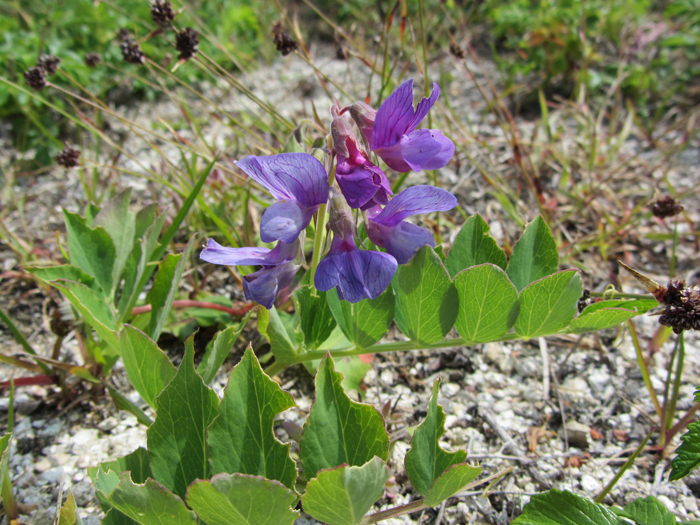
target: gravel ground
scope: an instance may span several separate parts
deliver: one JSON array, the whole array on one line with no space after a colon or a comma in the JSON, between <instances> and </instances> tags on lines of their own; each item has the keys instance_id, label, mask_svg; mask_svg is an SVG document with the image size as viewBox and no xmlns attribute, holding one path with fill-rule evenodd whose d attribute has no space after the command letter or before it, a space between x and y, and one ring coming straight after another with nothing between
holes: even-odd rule
<instances>
[{"instance_id":1,"label":"gravel ground","mask_svg":"<svg viewBox=\"0 0 700 525\"><path fill-rule=\"evenodd\" d=\"M651 427L649 414L654 413L635 360L635 351L628 334L613 330L587 336L577 345L577 338L551 338L546 341L498 343L440 351L377 355L364 380L364 401L381 408L390 402L392 444L390 457L394 486L376 506L376 511L411 502L417 496L406 478L403 461L411 439L407 430L424 419L433 380L443 378L440 399L447 416L443 446L448 450L466 449L472 462L484 467L484 475L514 466L488 497L468 492L448 499L440 508L385 522L389 524L440 523L507 523L526 505L531 495L555 487L594 497L617 470ZM49 523L55 512L59 483L75 495L85 525L96 525L101 517L86 469L146 445L145 429L130 414L119 412L104 398L87 398L65 407L52 387L27 387L17 391L18 414L10 467L19 502L37 507L25 520L28 525ZM23 237L35 240L35 254L56 258L55 231L62 231L61 206L76 212L85 197L77 174L55 169L44 175L18 178L13 185L6 185L5 206L11 198L6 187L13 187L16 198L23 197L24 214L14 211L4 218L5 226ZM655 495L681 519L699 519L700 474L672 483L667 481L676 441L661 456L655 451L644 452L608 496L608 503L623 504L639 496ZM297 59L282 60L247 77L245 82L285 114L297 118L312 113L311 101L319 111L331 103L313 75L312 69ZM8 310L36 348L45 348L48 355L53 344L46 314L53 297L32 283L15 278L18 261L0 244L0 306ZM463 153L476 151L503 164L504 174L513 168L504 159L507 151L502 131L490 117L484 117L485 104L473 85L456 65L446 59L447 77L451 80L442 86L457 116L474 124L474 134L495 146L485 155L478 144L464 143ZM641 140L631 135L621 150L632 158L625 176L645 175L628 191L648 197L666 175L678 191L693 187L700 180L700 149L694 143L664 172L642 171L662 156L658 150L642 149ZM440 170L444 187L453 190L468 213L478 211L489 219L493 235L499 240L516 238L519 228L499 209L477 170L465 161L459 169ZM300 365L280 375L285 389L293 395L298 407L282 413L280 421L303 423L313 400L313 377ZM678 405L681 411L691 407L694 387L700 385L700 344L695 334L687 334L685 379ZM168 101L118 109L142 125L151 126L156 116L169 124L181 121L180 109ZM342 86L363 85L363 73L352 72L347 63L324 56L320 49L317 65ZM155 166L161 163L160 156L131 134L124 146L138 161L124 160L125 169L142 172L140 165ZM588 251L572 258L584 267L588 283L604 282L610 266ZM668 344L648 361L656 393L662 394L671 345ZM644 255L661 280L665 251L640 239L641 247L630 248ZM154 187L137 176L121 175L117 185L130 186L139 198L159 197ZM204 137L222 147L234 138L229 128L214 119L203 130ZM210 88L221 95L224 110L257 112L251 102L236 93L225 97L221 89ZM679 246L679 275L690 272L696 268L697 253L689 242ZM643 341L650 340L658 326L655 317L642 317L635 322ZM214 383L220 396L230 369L238 359L234 356L226 363ZM70 335L64 342L64 358L80 361L76 342ZM692 225L700 223L697 197L684 202ZM18 155L0 141L0 159L8 167ZM8 333L0 328L0 343L10 354L18 348ZM129 392L123 369L116 365L115 378L124 392ZM0 364L0 380L24 374ZM470 64L478 79L480 70L493 71L492 65ZM161 144L166 156L179 157L175 147ZM521 120L521 133L530 134L533 123ZM227 282L225 273L215 271L222 288ZM308 517L300 517L296 525L317 523ZM7 414L8 398L0 399L0 410ZM282 440L289 440L281 424L277 432ZM392 329L387 341L403 337ZM679 231L685 234L690 226L679 223ZM128 395L135 402L140 402L136 392ZM409 176L409 183L418 181L418 174ZM119 134L121 127L115 122L113 131ZM635 291L630 279L626 291Z\"/></svg>"}]
</instances>

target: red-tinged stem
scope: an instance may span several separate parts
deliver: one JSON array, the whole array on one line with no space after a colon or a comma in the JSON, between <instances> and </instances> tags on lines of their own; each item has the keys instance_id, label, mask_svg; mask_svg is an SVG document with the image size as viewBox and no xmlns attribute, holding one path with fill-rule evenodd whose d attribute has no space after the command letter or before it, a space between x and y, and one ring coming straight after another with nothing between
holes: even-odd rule
<instances>
[{"instance_id":1,"label":"red-tinged stem","mask_svg":"<svg viewBox=\"0 0 700 525\"><path fill-rule=\"evenodd\" d=\"M237 308L229 307L216 303L192 300L175 300L172 304L172 308L200 308L218 310L229 314L232 316L243 316L256 305L252 303L245 303L241 306ZM151 311L151 304L133 308L131 314L134 316L146 313Z\"/></svg>"},{"instance_id":2,"label":"red-tinged stem","mask_svg":"<svg viewBox=\"0 0 700 525\"><path fill-rule=\"evenodd\" d=\"M700 403L696 403L691 409L689 409L685 416L678 421L666 434L666 443L670 442L676 434L684 430L692 420L695 414L700 408Z\"/></svg>"},{"instance_id":3,"label":"red-tinged stem","mask_svg":"<svg viewBox=\"0 0 700 525\"><path fill-rule=\"evenodd\" d=\"M46 385L55 384L56 382L54 377L46 375L37 375L39 376L23 377L14 379L14 383L15 387L26 386L42 385ZM11 381L0 382L0 389L10 388Z\"/></svg>"}]
</instances>

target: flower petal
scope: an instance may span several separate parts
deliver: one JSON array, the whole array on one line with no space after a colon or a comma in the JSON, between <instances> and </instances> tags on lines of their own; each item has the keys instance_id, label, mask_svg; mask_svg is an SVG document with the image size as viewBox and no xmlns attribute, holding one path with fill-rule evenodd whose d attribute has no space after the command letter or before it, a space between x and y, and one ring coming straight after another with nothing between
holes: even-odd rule
<instances>
[{"instance_id":1,"label":"flower petal","mask_svg":"<svg viewBox=\"0 0 700 525\"><path fill-rule=\"evenodd\" d=\"M433 90L429 98L423 98L417 106L414 114L404 131L405 134L415 130L425 117L437 100L440 94L440 90L438 84L434 82L433 86Z\"/></svg>"},{"instance_id":2,"label":"flower petal","mask_svg":"<svg viewBox=\"0 0 700 525\"><path fill-rule=\"evenodd\" d=\"M220 245L212 239L209 239L207 246L200 254L201 259L210 263L224 265L247 265L254 266L258 265L271 266L281 264L294 259L299 251L299 243L288 244L280 243L272 250L262 247L252 247L236 248L224 247Z\"/></svg>"},{"instance_id":3,"label":"flower petal","mask_svg":"<svg viewBox=\"0 0 700 525\"><path fill-rule=\"evenodd\" d=\"M439 130L421 129L402 136L399 141L390 147L375 149L375 153L391 168L399 172L406 172L411 170L418 171L425 169L436 169L445 165L450 159L454 150L454 146L450 140L443 136Z\"/></svg>"},{"instance_id":4,"label":"flower petal","mask_svg":"<svg viewBox=\"0 0 700 525\"><path fill-rule=\"evenodd\" d=\"M243 288L246 299L254 301L269 309L273 306L274 302L279 291L290 285L299 268L299 266L290 261L284 264L271 268L264 268L258 271L243 277Z\"/></svg>"},{"instance_id":5,"label":"flower petal","mask_svg":"<svg viewBox=\"0 0 700 525\"><path fill-rule=\"evenodd\" d=\"M413 103L413 79L409 79L398 87L382 104L377 112L372 133L372 150L379 148L392 147L401 137L414 116Z\"/></svg>"},{"instance_id":6,"label":"flower petal","mask_svg":"<svg viewBox=\"0 0 700 525\"><path fill-rule=\"evenodd\" d=\"M304 207L311 207L325 203L328 198L328 189L327 174L321 162L311 155L306 153L284 153L276 155L261 157L251 155L236 163L246 174L269 190L274 197L280 200L295 199Z\"/></svg>"},{"instance_id":7,"label":"flower petal","mask_svg":"<svg viewBox=\"0 0 700 525\"><path fill-rule=\"evenodd\" d=\"M449 210L455 207L458 203L456 198L447 190L433 186L421 185L408 188L392 198L382 211L370 220L386 226L393 227L397 225L406 218L415 214Z\"/></svg>"},{"instance_id":8,"label":"flower petal","mask_svg":"<svg viewBox=\"0 0 700 525\"><path fill-rule=\"evenodd\" d=\"M396 260L390 255L378 252L355 249L339 253L335 255L327 255L319 264L316 271L314 282L317 289L321 291L327 291L335 287L339 287L339 292L345 300L354 303L366 298L374 298L381 294L389 285L397 267Z\"/></svg>"},{"instance_id":9,"label":"flower petal","mask_svg":"<svg viewBox=\"0 0 700 525\"><path fill-rule=\"evenodd\" d=\"M370 239L375 245L385 248L387 252L394 257L399 264L404 264L408 263L421 247L427 244L435 248L435 241L432 233L426 229L402 220L397 226L393 227L384 226L373 221L368 221L367 232Z\"/></svg>"},{"instance_id":10,"label":"flower petal","mask_svg":"<svg viewBox=\"0 0 700 525\"><path fill-rule=\"evenodd\" d=\"M260 225L260 237L263 242L272 242L279 240L289 244L293 243L298 237L301 232L308 226L318 206L310 208L303 208L294 200L288 200L275 203L268 207L263 214Z\"/></svg>"}]
</instances>

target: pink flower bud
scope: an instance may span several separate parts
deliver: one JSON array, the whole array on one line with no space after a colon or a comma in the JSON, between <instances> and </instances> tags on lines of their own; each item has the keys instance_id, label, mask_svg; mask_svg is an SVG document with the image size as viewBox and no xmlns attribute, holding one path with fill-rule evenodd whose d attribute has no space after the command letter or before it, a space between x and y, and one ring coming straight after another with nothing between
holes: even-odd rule
<instances>
[{"instance_id":1,"label":"pink flower bud","mask_svg":"<svg viewBox=\"0 0 700 525\"><path fill-rule=\"evenodd\" d=\"M363 137L367 144L372 145L372 133L374 125L376 113L376 110L364 102L359 101L352 104L349 111L351 116L360 130Z\"/></svg>"}]
</instances>

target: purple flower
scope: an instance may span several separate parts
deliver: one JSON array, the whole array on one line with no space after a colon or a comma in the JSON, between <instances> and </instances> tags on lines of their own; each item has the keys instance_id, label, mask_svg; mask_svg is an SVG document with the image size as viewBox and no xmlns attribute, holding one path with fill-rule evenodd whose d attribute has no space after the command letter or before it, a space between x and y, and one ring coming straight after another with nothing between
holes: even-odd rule
<instances>
[{"instance_id":1,"label":"purple flower","mask_svg":"<svg viewBox=\"0 0 700 525\"><path fill-rule=\"evenodd\" d=\"M327 202L329 189L326 172L321 162L311 155L304 153L283 153L277 155L261 157L251 155L236 163L246 174L266 188L279 202L269 206L263 215L261 222L260 237L263 242L272 242L279 240L291 245L308 225L320 205Z\"/></svg>"},{"instance_id":2,"label":"purple flower","mask_svg":"<svg viewBox=\"0 0 700 525\"><path fill-rule=\"evenodd\" d=\"M406 264L423 245L435 246L433 234L426 229L403 220L413 214L450 210L457 205L457 199L448 191L437 187L421 185L408 188L396 196L380 211L379 206L369 211L366 227L367 233L372 242L376 245L383 248L396 259L399 264Z\"/></svg>"},{"instance_id":3,"label":"purple flower","mask_svg":"<svg viewBox=\"0 0 700 525\"><path fill-rule=\"evenodd\" d=\"M200 254L201 259L214 264L227 265L249 265L254 266L261 265L262 269L243 277L243 288L246 299L254 301L269 309L273 306L276 297L279 291L290 285L300 266L295 261L300 251L300 242L297 238L291 245L279 242L274 249L256 247L234 248L223 247L210 238L207 246Z\"/></svg>"},{"instance_id":4,"label":"purple flower","mask_svg":"<svg viewBox=\"0 0 700 525\"><path fill-rule=\"evenodd\" d=\"M356 303L365 298L373 299L380 295L389 285L398 266L396 260L390 255L381 252L361 250L357 248L354 237L355 230L352 212L339 193L331 197L330 206L331 214L329 223L334 233L334 237L329 252L318 265L314 280L315 287L322 292L336 287L339 297L352 303Z\"/></svg>"},{"instance_id":5,"label":"purple flower","mask_svg":"<svg viewBox=\"0 0 700 525\"><path fill-rule=\"evenodd\" d=\"M387 204L388 196L393 194L387 178L381 169L369 161L366 154L359 144L350 122L338 113L338 108L334 106L330 109L334 117L331 126L334 149L337 155L336 174L336 179L341 190L351 208L367 209L379 204Z\"/></svg>"},{"instance_id":6,"label":"purple flower","mask_svg":"<svg viewBox=\"0 0 700 525\"><path fill-rule=\"evenodd\" d=\"M438 85L434 82L434 89L429 99L423 98L414 111L413 106L413 79L403 83L386 99L377 112L372 133L372 150L392 169L401 172L439 169L446 165L453 155L455 148L451 140L443 136L441 131L430 129L416 129L437 100L440 92Z\"/></svg>"}]
</instances>

